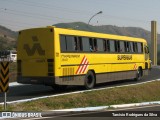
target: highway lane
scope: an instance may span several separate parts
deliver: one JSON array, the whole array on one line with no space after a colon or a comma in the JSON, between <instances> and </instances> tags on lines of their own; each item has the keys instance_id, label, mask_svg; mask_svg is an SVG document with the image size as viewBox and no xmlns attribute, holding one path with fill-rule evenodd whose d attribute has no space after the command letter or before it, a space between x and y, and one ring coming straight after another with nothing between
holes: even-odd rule
<instances>
[{"instance_id":1,"label":"highway lane","mask_svg":"<svg viewBox=\"0 0 160 120\"><path fill-rule=\"evenodd\" d=\"M66 89L66 90L59 92L53 90L52 87L48 86L38 85L23 85L21 86L17 86L11 87L9 88L9 92L7 94L7 101L12 101L24 99L32 98L36 97L52 95L62 93L66 93L76 91L81 91L85 89L83 87L71 86ZM160 77L160 67L154 67L151 71L150 75L148 76L144 76L142 81L137 81L129 80L113 82L102 84L97 85L96 87L97 89L100 88L110 87L123 85L132 84L148 81L156 79L159 79ZM4 102L3 101L4 98L2 93L0 93L0 102Z\"/></svg>"}]
</instances>

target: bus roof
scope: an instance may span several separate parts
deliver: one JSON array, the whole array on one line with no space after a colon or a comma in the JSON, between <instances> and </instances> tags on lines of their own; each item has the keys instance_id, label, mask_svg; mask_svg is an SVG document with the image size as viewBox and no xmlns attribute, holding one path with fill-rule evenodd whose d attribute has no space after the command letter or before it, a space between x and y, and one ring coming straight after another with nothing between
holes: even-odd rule
<instances>
[{"instance_id":1,"label":"bus roof","mask_svg":"<svg viewBox=\"0 0 160 120\"><path fill-rule=\"evenodd\" d=\"M100 33L87 31L77 30L73 29L61 28L51 27L54 28L54 31L59 33L60 34L75 35L81 36L86 37L84 36L89 37L102 38L106 39L104 38L108 39L112 39L125 40L133 41L146 42L146 40L142 38L133 37L118 35L104 33Z\"/></svg>"},{"instance_id":2,"label":"bus roof","mask_svg":"<svg viewBox=\"0 0 160 120\"><path fill-rule=\"evenodd\" d=\"M132 37L120 35L110 34L106 33L102 33L87 31L78 30L70 28L59 28L55 26L46 26L48 27L34 28L23 30L19 31L22 32L27 30L38 29L50 28L54 29L55 32L59 34L73 35L77 36L88 37L100 38L107 39L124 40L133 41L146 42L146 40L142 38Z\"/></svg>"}]
</instances>

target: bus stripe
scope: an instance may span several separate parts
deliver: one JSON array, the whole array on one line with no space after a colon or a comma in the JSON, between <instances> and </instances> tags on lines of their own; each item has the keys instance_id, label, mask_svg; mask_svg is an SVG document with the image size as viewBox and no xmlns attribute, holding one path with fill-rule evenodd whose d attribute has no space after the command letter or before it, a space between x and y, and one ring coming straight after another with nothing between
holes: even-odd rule
<instances>
[{"instance_id":1,"label":"bus stripe","mask_svg":"<svg viewBox=\"0 0 160 120\"><path fill-rule=\"evenodd\" d=\"M78 74L80 74L82 69L83 69L83 65L84 67L83 63L84 64L86 60L86 56L85 58L80 66L79 71L78 69Z\"/></svg>"},{"instance_id":2,"label":"bus stripe","mask_svg":"<svg viewBox=\"0 0 160 120\"><path fill-rule=\"evenodd\" d=\"M87 70L89 62L88 60L87 63L84 68L82 72L83 73Z\"/></svg>"},{"instance_id":3,"label":"bus stripe","mask_svg":"<svg viewBox=\"0 0 160 120\"><path fill-rule=\"evenodd\" d=\"M85 65L87 62L88 61L86 57L83 63L79 72L79 73L83 73L82 72L85 67Z\"/></svg>"},{"instance_id":4,"label":"bus stripe","mask_svg":"<svg viewBox=\"0 0 160 120\"><path fill-rule=\"evenodd\" d=\"M84 56L76 72L76 74L80 74L85 73L85 72L88 67L89 62L86 56Z\"/></svg>"},{"instance_id":5,"label":"bus stripe","mask_svg":"<svg viewBox=\"0 0 160 120\"><path fill-rule=\"evenodd\" d=\"M77 75L79 70L81 66L81 63L82 65L84 58L85 60L85 56L84 56L76 72Z\"/></svg>"}]
</instances>

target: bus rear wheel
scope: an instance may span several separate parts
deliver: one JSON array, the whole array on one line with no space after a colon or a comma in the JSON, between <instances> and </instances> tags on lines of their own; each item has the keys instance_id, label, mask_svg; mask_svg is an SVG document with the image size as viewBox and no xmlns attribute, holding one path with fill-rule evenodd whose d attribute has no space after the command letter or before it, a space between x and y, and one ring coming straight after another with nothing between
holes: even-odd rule
<instances>
[{"instance_id":1,"label":"bus rear wheel","mask_svg":"<svg viewBox=\"0 0 160 120\"><path fill-rule=\"evenodd\" d=\"M142 80L142 69L139 67L137 71L135 80L138 81Z\"/></svg>"},{"instance_id":2,"label":"bus rear wheel","mask_svg":"<svg viewBox=\"0 0 160 120\"><path fill-rule=\"evenodd\" d=\"M88 71L88 72L85 77L84 84L85 88L88 89L92 89L95 85L96 81L94 73L92 71Z\"/></svg>"}]
</instances>

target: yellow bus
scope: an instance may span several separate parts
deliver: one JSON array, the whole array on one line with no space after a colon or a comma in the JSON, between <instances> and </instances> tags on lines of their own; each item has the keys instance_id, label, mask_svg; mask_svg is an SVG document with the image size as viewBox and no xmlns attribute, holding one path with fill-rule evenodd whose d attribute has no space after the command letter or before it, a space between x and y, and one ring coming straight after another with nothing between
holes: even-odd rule
<instances>
[{"instance_id":1,"label":"yellow bus","mask_svg":"<svg viewBox=\"0 0 160 120\"><path fill-rule=\"evenodd\" d=\"M129 79L141 80L142 76L147 75L151 67L151 62L149 56L149 52L147 43L145 39L131 37L99 33L83 31L70 29L58 28L52 26L48 26L48 27L23 30L19 32L17 52L17 63L18 77L17 79L18 83L31 84L42 84L51 86L55 89L65 88L68 85L82 85L89 89L93 88L96 84L101 83Z\"/></svg>"}]
</instances>

